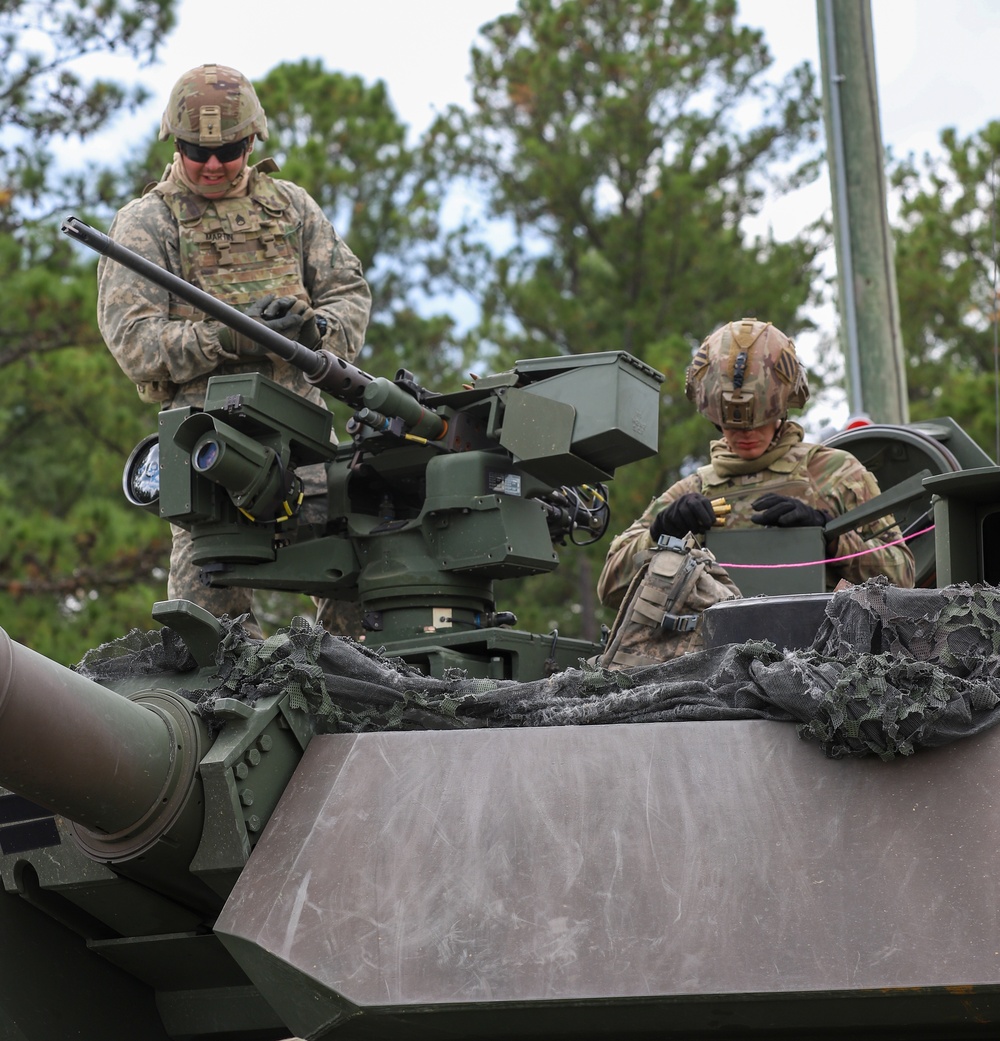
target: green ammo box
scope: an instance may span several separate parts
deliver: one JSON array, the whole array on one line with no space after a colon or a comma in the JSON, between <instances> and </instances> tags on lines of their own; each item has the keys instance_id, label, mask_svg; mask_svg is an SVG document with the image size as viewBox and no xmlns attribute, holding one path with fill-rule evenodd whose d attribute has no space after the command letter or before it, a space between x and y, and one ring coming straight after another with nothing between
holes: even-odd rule
<instances>
[{"instance_id":1,"label":"green ammo box","mask_svg":"<svg viewBox=\"0 0 1000 1041\"><path fill-rule=\"evenodd\" d=\"M518 361L515 372L528 384L508 391L500 441L525 471L554 486L606 479L613 475L615 468L657 453L659 392L663 375L626 352L603 352L594 354Z\"/></svg>"}]
</instances>

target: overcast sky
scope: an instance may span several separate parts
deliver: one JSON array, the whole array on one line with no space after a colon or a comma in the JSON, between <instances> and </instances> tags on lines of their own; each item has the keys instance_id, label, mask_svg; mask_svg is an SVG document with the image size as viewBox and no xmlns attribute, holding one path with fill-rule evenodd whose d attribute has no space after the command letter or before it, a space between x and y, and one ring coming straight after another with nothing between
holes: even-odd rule
<instances>
[{"instance_id":1,"label":"overcast sky","mask_svg":"<svg viewBox=\"0 0 1000 1041\"><path fill-rule=\"evenodd\" d=\"M156 65L140 69L118 65L114 74L146 83L156 96L144 115L143 126L155 126L172 83L186 69L210 60L233 65L255 80L282 62L316 57L329 69L362 76L368 82L383 78L402 120L418 132L448 103L468 100L469 49L481 24L516 8L514 0L342 0L283 0L278 20L274 0L242 0L237 6L180 0L178 26L164 41ZM1000 39L1000 1L988 0L871 0L884 141L898 154L934 147L940 129L951 124L968 133L997 117L996 55ZM742 21L763 29L781 72L807 58L819 69L818 38L814 0L740 0ZM101 70L110 67L107 57L100 58Z\"/></svg>"},{"instance_id":2,"label":"overcast sky","mask_svg":"<svg viewBox=\"0 0 1000 1041\"><path fill-rule=\"evenodd\" d=\"M469 101L469 51L480 25L517 7L513 0L367 0L362 4L340 0L284 0L277 22L273 0L244 0L236 7L193 0L180 0L177 28L164 40L156 64L139 69L102 55L98 68L127 80L140 80L153 92L153 99L138 117L121 121L97 142L97 152L128 144L154 130L173 81L186 69L211 60L232 65L257 80L279 63L314 57L328 69L358 75L368 82L384 79L399 117L417 135L448 103ZM947 125L969 134L997 117L995 61L1000 37L1000 0L871 0L884 145L897 156L936 150L939 133ZM819 71L819 47L815 0L740 0L741 20L764 30L779 74L806 59ZM829 207L829 189L826 180L771 209L767 216L777 237L792 236Z\"/></svg>"}]
</instances>

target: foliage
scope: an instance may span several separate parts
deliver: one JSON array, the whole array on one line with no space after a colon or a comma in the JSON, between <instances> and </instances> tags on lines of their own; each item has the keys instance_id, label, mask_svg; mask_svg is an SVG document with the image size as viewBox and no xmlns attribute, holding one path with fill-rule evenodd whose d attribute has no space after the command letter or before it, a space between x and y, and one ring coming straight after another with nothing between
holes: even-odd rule
<instances>
[{"instance_id":1,"label":"foliage","mask_svg":"<svg viewBox=\"0 0 1000 1041\"><path fill-rule=\"evenodd\" d=\"M175 0L105 0L97 6L66 0L0 0L0 231L13 231L29 213L53 204L53 192L59 198L72 197L53 182L50 144L57 138L85 138L104 127L118 111L140 105L148 95L141 86L128 87L104 78L88 79L79 69L84 58L119 51L145 63L154 57L161 37L173 27ZM75 177L64 188L80 189L84 181Z\"/></svg>"},{"instance_id":2,"label":"foliage","mask_svg":"<svg viewBox=\"0 0 1000 1041\"><path fill-rule=\"evenodd\" d=\"M169 535L162 523L125 505L121 492L121 468L133 445L149 430L149 416L142 417L128 385L99 338L54 352L27 355L5 367L0 390L0 435L4 458L10 462L0 477L0 517L6 535L0 557L0 624L18 640L64 662L76 661L87 648L116 637L149 617L150 603L163 598Z\"/></svg>"},{"instance_id":3,"label":"foliage","mask_svg":"<svg viewBox=\"0 0 1000 1041\"><path fill-rule=\"evenodd\" d=\"M14 638L66 663L74 661L95 644L117 636L149 616L149 604L163 595L166 548L162 524L127 507L121 495L121 466L134 443L151 428L151 415L143 409L102 343L96 327L93 259L82 259L58 230L53 214L73 212L83 216L109 198L115 181L111 174L88 170L63 178L56 173L51 149L56 138L85 138L103 127L116 112L142 102L146 92L101 78L86 78L81 62L96 55L121 50L141 63L152 59L160 38L174 25L174 0L107 0L96 6L65 0L0 0L0 274L5 290L0 302L0 440L6 465L0 475L0 515L6 536L0 554L0 623Z\"/></svg>"},{"instance_id":4,"label":"foliage","mask_svg":"<svg viewBox=\"0 0 1000 1041\"><path fill-rule=\"evenodd\" d=\"M0 475L0 518L6 535L0 555L0 624L16 639L66 663L77 660L88 647L120 635L149 615L149 604L163 597L168 536L159 523L127 506L121 494L121 468L133 445L151 429L153 417L139 403L96 331L94 263L80 258L70 243L51 227L43 224L24 228L19 238L0 234L0 273L6 292L0 300L0 360L4 378L0 385L0 444L6 465Z\"/></svg>"},{"instance_id":5,"label":"foliage","mask_svg":"<svg viewBox=\"0 0 1000 1041\"><path fill-rule=\"evenodd\" d=\"M909 157L895 165L891 181L898 194L899 214L895 231L896 265L902 336L907 363L911 419L951 416L993 457L997 457L998 417L984 403L994 401L994 394L984 395L984 388L994 384L997 376L998 265L997 218L1000 193L1000 122L992 122L978 132L962 139L952 127L941 132L942 156Z\"/></svg>"},{"instance_id":6,"label":"foliage","mask_svg":"<svg viewBox=\"0 0 1000 1041\"><path fill-rule=\"evenodd\" d=\"M520 0L516 10L481 29L482 44L473 50L473 111L452 109L433 131L438 165L477 180L494 220L503 222L506 245L495 246L498 236L464 226L455 236L454 270L464 286L484 302L478 345L495 362L528 355L627 350L664 373L659 460L629 469L613 490L614 511L628 521L677 476L684 462L706 452L710 426L695 416L683 394L683 374L694 346L720 323L754 313L795 335L816 276L817 237L805 234L787 243L748 236L742 225L762 207L766 195L804 182L815 174L819 111L811 70L802 65L777 85L765 76L772 59L760 32L739 25L733 0ZM583 573L565 557L578 589L545 580L555 603L579 602L601 561L606 541ZM539 606L540 582L518 610L521 622Z\"/></svg>"}]
</instances>

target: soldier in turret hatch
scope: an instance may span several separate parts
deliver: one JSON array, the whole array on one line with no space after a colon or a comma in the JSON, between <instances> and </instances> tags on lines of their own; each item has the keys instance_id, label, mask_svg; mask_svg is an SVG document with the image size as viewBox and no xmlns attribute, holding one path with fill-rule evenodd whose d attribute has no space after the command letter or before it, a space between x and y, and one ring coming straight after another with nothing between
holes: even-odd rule
<instances>
[{"instance_id":1,"label":"soldier in turret hatch","mask_svg":"<svg viewBox=\"0 0 1000 1041\"><path fill-rule=\"evenodd\" d=\"M237 70L218 64L205 64L183 74L172 90L161 121L159 139L175 138L176 151L161 180L119 211L109 230L113 239L305 347L326 349L351 362L363 345L370 309L370 292L358 259L339 236L314 199L297 184L270 176L277 168L272 159L249 165L255 138L268 139L267 120L251 82ZM98 321L104 340L143 401L169 408L203 405L209 376L253 371L261 373L314 402L323 403L320 392L298 369L126 268L102 257L98 267ZM189 532L174 525L167 595L194 601L216 615L248 616L247 631L259 636L249 589L208 589L192 562ZM325 509L325 484L322 463L298 470L305 486L307 507Z\"/></svg>"},{"instance_id":2,"label":"soldier in turret hatch","mask_svg":"<svg viewBox=\"0 0 1000 1041\"><path fill-rule=\"evenodd\" d=\"M662 534L678 537L708 532L718 521L713 501L723 499L731 509L724 515L726 528L819 526L880 494L876 478L849 452L804 441L803 427L786 417L789 408L801 408L809 397L808 385L791 340L771 324L749 317L717 329L699 346L686 372L686 395L722 434L710 444L710 462L654 498L643 514L612 541L597 588L601 602L617 608L641 562ZM913 587L915 562L892 515L886 515L832 540L826 547L831 579L859 583L874 575L885 575L894 585Z\"/></svg>"}]
</instances>

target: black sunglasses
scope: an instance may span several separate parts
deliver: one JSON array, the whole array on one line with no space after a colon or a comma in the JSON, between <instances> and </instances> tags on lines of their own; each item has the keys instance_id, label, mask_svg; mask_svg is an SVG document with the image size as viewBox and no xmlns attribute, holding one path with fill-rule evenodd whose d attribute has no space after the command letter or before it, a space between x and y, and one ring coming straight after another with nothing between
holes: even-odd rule
<instances>
[{"instance_id":1,"label":"black sunglasses","mask_svg":"<svg viewBox=\"0 0 1000 1041\"><path fill-rule=\"evenodd\" d=\"M214 155L222 165L238 158L246 152L249 138L245 138L216 148L209 148L181 140L176 143L181 153L191 160L197 163L206 163Z\"/></svg>"}]
</instances>

